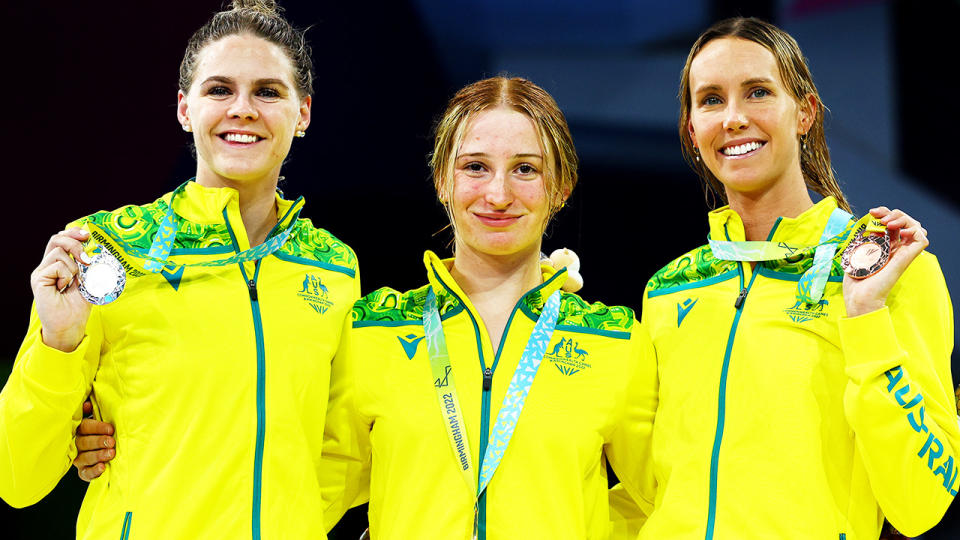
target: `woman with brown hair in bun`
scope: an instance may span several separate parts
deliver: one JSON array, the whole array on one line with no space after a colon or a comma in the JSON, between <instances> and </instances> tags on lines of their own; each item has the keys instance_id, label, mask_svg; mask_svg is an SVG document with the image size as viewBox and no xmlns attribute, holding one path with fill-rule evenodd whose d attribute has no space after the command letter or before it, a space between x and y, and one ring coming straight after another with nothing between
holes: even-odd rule
<instances>
[{"instance_id":1,"label":"woman with brown hair in bun","mask_svg":"<svg viewBox=\"0 0 960 540\"><path fill-rule=\"evenodd\" d=\"M350 309L359 294L356 258L348 246L299 216L303 200L286 200L276 191L280 170L295 137L303 135L311 120L311 57L303 35L282 17L274 1L236 0L233 8L216 14L190 38L181 66L177 118L196 146L196 177L152 203L96 213L78 220L50 239L42 261L30 278L35 300L29 329L0 399L0 496L17 508L35 503L53 489L78 452L73 440L85 398L91 394L97 417L116 426L116 437L85 438L104 449L93 454L109 461L89 487L77 523L77 538L323 538L321 490L315 470L321 451L331 361Z\"/></svg>"}]
</instances>

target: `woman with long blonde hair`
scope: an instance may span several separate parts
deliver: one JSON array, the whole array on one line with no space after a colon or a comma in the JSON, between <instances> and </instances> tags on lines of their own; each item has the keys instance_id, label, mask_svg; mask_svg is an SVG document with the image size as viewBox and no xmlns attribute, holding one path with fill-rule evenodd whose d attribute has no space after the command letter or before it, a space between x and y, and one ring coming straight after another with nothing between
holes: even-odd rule
<instances>
[{"instance_id":1,"label":"woman with long blonde hair","mask_svg":"<svg viewBox=\"0 0 960 540\"><path fill-rule=\"evenodd\" d=\"M686 158L714 197L726 205L709 213L709 242L666 265L647 283L642 313L656 352L661 387L653 443L657 499L640 538L835 538L877 538L884 517L906 534L916 535L936 525L958 490L956 458L960 443L950 366L954 326L948 293L936 258L927 251L927 231L905 212L879 207L857 221L835 180L823 131L824 106L796 41L777 27L756 19L733 18L717 23L700 36L691 49L681 77L679 133Z\"/></svg>"}]
</instances>

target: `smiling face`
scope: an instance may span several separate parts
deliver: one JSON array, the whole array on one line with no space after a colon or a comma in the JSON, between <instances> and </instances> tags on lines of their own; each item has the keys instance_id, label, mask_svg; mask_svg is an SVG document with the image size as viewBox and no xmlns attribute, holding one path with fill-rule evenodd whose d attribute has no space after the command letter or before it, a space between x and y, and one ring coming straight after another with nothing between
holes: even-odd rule
<instances>
[{"instance_id":1,"label":"smiling face","mask_svg":"<svg viewBox=\"0 0 960 540\"><path fill-rule=\"evenodd\" d=\"M299 98L294 84L292 63L279 47L261 38L245 34L227 36L204 47L199 56L192 84L187 94L182 89L178 95L178 120L192 129L197 152L197 182L211 186L235 186L239 183L276 182L282 162L289 152L295 131L306 129L310 116L310 97Z\"/></svg>"},{"instance_id":2,"label":"smiling face","mask_svg":"<svg viewBox=\"0 0 960 540\"><path fill-rule=\"evenodd\" d=\"M808 130L812 121L816 101L811 98L804 104L799 104L783 83L776 58L770 50L755 42L738 38L722 38L708 42L691 62L689 73L691 101L689 134L705 165L723 185L728 195L761 193L779 189L805 189L800 166L798 137Z\"/></svg>"},{"instance_id":3,"label":"smiling face","mask_svg":"<svg viewBox=\"0 0 960 540\"><path fill-rule=\"evenodd\" d=\"M457 253L469 250L485 255L511 255L539 253L542 235L549 215L549 203L545 188L546 177L554 172L547 170L538 136L532 120L526 115L506 107L499 107L478 113L468 123L454 161L451 213L455 224Z\"/></svg>"}]
</instances>

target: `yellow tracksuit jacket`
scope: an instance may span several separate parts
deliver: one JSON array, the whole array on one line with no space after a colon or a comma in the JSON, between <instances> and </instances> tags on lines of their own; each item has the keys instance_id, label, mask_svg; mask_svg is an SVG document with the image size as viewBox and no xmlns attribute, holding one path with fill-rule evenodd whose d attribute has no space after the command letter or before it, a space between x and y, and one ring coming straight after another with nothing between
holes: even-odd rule
<instances>
[{"instance_id":1,"label":"yellow tracksuit jacket","mask_svg":"<svg viewBox=\"0 0 960 540\"><path fill-rule=\"evenodd\" d=\"M478 535L480 540L549 539L607 539L610 533L605 459L609 461L631 495L648 511L653 499L652 477L641 473L650 467L649 441L656 401L656 374L647 336L629 308L586 303L576 295L563 292L559 320L503 460L478 504ZM325 458L331 465L324 470L333 475L338 461L347 470L343 493L329 495L328 522L332 526L349 504L363 502L369 473L369 516L371 537L377 540L406 540L418 538L469 539L473 531L475 488L466 486L448 438L434 385L421 321L427 286L403 293L384 288L362 298L353 309L353 328L335 360ZM544 283L525 294L513 309L497 352L492 346L481 318L449 273L447 263L428 251L424 258L430 284L436 294L476 472L507 389L545 299L561 285L567 274L543 267Z\"/></svg>"},{"instance_id":2,"label":"yellow tracksuit jacket","mask_svg":"<svg viewBox=\"0 0 960 540\"><path fill-rule=\"evenodd\" d=\"M877 539L884 516L903 533L914 536L936 524L957 492L960 439L950 369L953 323L950 300L936 257L925 252L915 259L892 290L883 309L848 319L842 294L842 272L836 260L822 300L816 305L798 304L794 296L799 275L811 265L811 257L758 263L752 272L750 265L716 260L706 245L671 262L649 281L644 295L643 318L654 344L661 386L653 440L657 492L654 510L640 534L641 539ZM815 245L836 202L829 197L795 219L779 219L769 240ZM724 207L709 214L711 239L744 240L743 224L736 212Z\"/></svg>"},{"instance_id":3,"label":"yellow tracksuit jacket","mask_svg":"<svg viewBox=\"0 0 960 540\"><path fill-rule=\"evenodd\" d=\"M94 214L76 223L94 222L109 235L128 271L126 290L113 304L93 307L83 340L74 352L65 353L44 346L35 312L11 375L0 395L0 496L14 507L34 504L55 487L76 454L73 434L80 420L82 402L91 391L99 418L116 426L117 453L102 476L90 484L77 523L77 538L244 538L263 539L324 538L321 492L316 471L321 450L331 362L350 310L359 293L356 259L351 249L306 219L292 220L302 203L277 198L279 222L272 235L293 226L292 234L280 250L256 263L214 267L181 267L179 271L145 275L122 249L124 245L147 250L170 201L170 193L153 203ZM173 204L181 222L170 260L185 263L222 259L249 247L235 189L206 188L192 182Z\"/></svg>"}]
</instances>

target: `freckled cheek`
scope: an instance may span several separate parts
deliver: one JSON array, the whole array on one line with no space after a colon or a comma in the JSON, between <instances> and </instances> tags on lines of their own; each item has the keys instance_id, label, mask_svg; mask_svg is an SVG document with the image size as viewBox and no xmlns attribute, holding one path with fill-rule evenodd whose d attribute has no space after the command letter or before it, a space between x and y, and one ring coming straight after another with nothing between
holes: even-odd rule
<instances>
[{"instance_id":1,"label":"freckled cheek","mask_svg":"<svg viewBox=\"0 0 960 540\"><path fill-rule=\"evenodd\" d=\"M527 183L520 183L514 187L513 191L516 198L521 201L526 208L532 212L539 212L546 213L548 204L547 196L544 185L540 182L531 182Z\"/></svg>"},{"instance_id":2,"label":"freckled cheek","mask_svg":"<svg viewBox=\"0 0 960 540\"><path fill-rule=\"evenodd\" d=\"M452 196L455 207L469 207L474 201L483 197L485 183L464 177L459 173L455 173L454 178L454 184Z\"/></svg>"}]
</instances>

